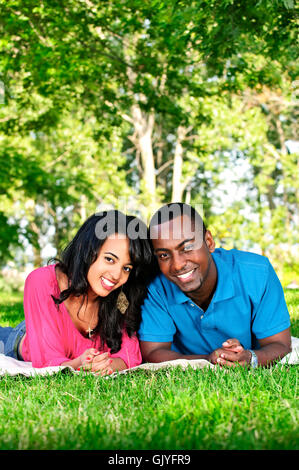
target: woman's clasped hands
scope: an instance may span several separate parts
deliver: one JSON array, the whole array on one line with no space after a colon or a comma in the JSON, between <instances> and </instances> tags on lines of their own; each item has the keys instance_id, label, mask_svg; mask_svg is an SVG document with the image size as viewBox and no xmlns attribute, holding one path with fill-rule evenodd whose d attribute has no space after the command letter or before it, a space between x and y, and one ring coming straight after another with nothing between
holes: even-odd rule
<instances>
[{"instance_id":1,"label":"woman's clasped hands","mask_svg":"<svg viewBox=\"0 0 299 470\"><path fill-rule=\"evenodd\" d=\"M109 352L100 353L97 349L93 348L89 348L80 356L81 360L81 366L76 370L82 370L86 372L92 372L96 375L109 375L113 373L113 367L112 369L113 360L110 356Z\"/></svg>"}]
</instances>

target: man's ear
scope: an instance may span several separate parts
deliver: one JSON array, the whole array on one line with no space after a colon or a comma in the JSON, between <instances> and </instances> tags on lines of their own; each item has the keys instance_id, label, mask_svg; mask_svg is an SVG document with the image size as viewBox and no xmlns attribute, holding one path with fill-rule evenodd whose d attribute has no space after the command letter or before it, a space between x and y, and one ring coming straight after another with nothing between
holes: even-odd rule
<instances>
[{"instance_id":1,"label":"man's ear","mask_svg":"<svg viewBox=\"0 0 299 470\"><path fill-rule=\"evenodd\" d=\"M209 230L207 230L205 236L205 242L208 248L211 253L214 252L215 248L215 242L211 233Z\"/></svg>"}]
</instances>

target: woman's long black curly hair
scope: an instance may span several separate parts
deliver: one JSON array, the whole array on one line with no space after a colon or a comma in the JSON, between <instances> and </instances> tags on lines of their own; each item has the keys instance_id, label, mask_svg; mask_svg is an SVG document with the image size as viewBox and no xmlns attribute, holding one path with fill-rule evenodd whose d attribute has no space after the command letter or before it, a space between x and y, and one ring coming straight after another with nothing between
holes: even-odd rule
<instances>
[{"instance_id":1,"label":"woman's long black curly hair","mask_svg":"<svg viewBox=\"0 0 299 470\"><path fill-rule=\"evenodd\" d=\"M129 253L133 268L126 283L121 287L113 291L106 297L99 297L98 322L93 334L99 334L102 346L106 344L111 350L111 354L117 352L121 347L123 330L125 329L129 337L138 330L141 319L141 306L145 298L147 285L157 272L157 265L153 255L146 225L139 219L133 216L126 215L119 211L113 210L94 214L86 220L77 233L74 238L64 250L58 260L58 266L68 279L68 288L61 292L59 298L53 297L54 302L58 305L67 299L70 295L77 296L83 295L83 302L86 298L89 286L87 275L91 264L96 261L101 248L108 236L117 233L126 234L129 240ZM121 288L129 301L129 305L125 314L121 314L116 305Z\"/></svg>"}]
</instances>

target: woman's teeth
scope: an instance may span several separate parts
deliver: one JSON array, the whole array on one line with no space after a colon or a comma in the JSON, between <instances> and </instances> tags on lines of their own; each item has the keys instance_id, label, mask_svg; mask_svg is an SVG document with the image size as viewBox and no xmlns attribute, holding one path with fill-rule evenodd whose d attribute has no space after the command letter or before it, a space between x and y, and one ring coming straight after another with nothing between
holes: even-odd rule
<instances>
[{"instance_id":1,"label":"woman's teeth","mask_svg":"<svg viewBox=\"0 0 299 470\"><path fill-rule=\"evenodd\" d=\"M103 277L101 277L102 282L109 287L112 287L116 284L112 282Z\"/></svg>"}]
</instances>

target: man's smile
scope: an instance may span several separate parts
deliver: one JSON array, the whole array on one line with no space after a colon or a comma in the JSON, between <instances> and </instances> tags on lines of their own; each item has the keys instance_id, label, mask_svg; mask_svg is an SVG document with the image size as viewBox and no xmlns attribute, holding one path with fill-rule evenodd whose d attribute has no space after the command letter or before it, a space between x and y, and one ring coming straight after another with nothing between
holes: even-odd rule
<instances>
[{"instance_id":1,"label":"man's smile","mask_svg":"<svg viewBox=\"0 0 299 470\"><path fill-rule=\"evenodd\" d=\"M182 274L175 276L182 282L188 282L193 278L193 274L195 270L195 268L193 268L193 269L186 272Z\"/></svg>"}]
</instances>

